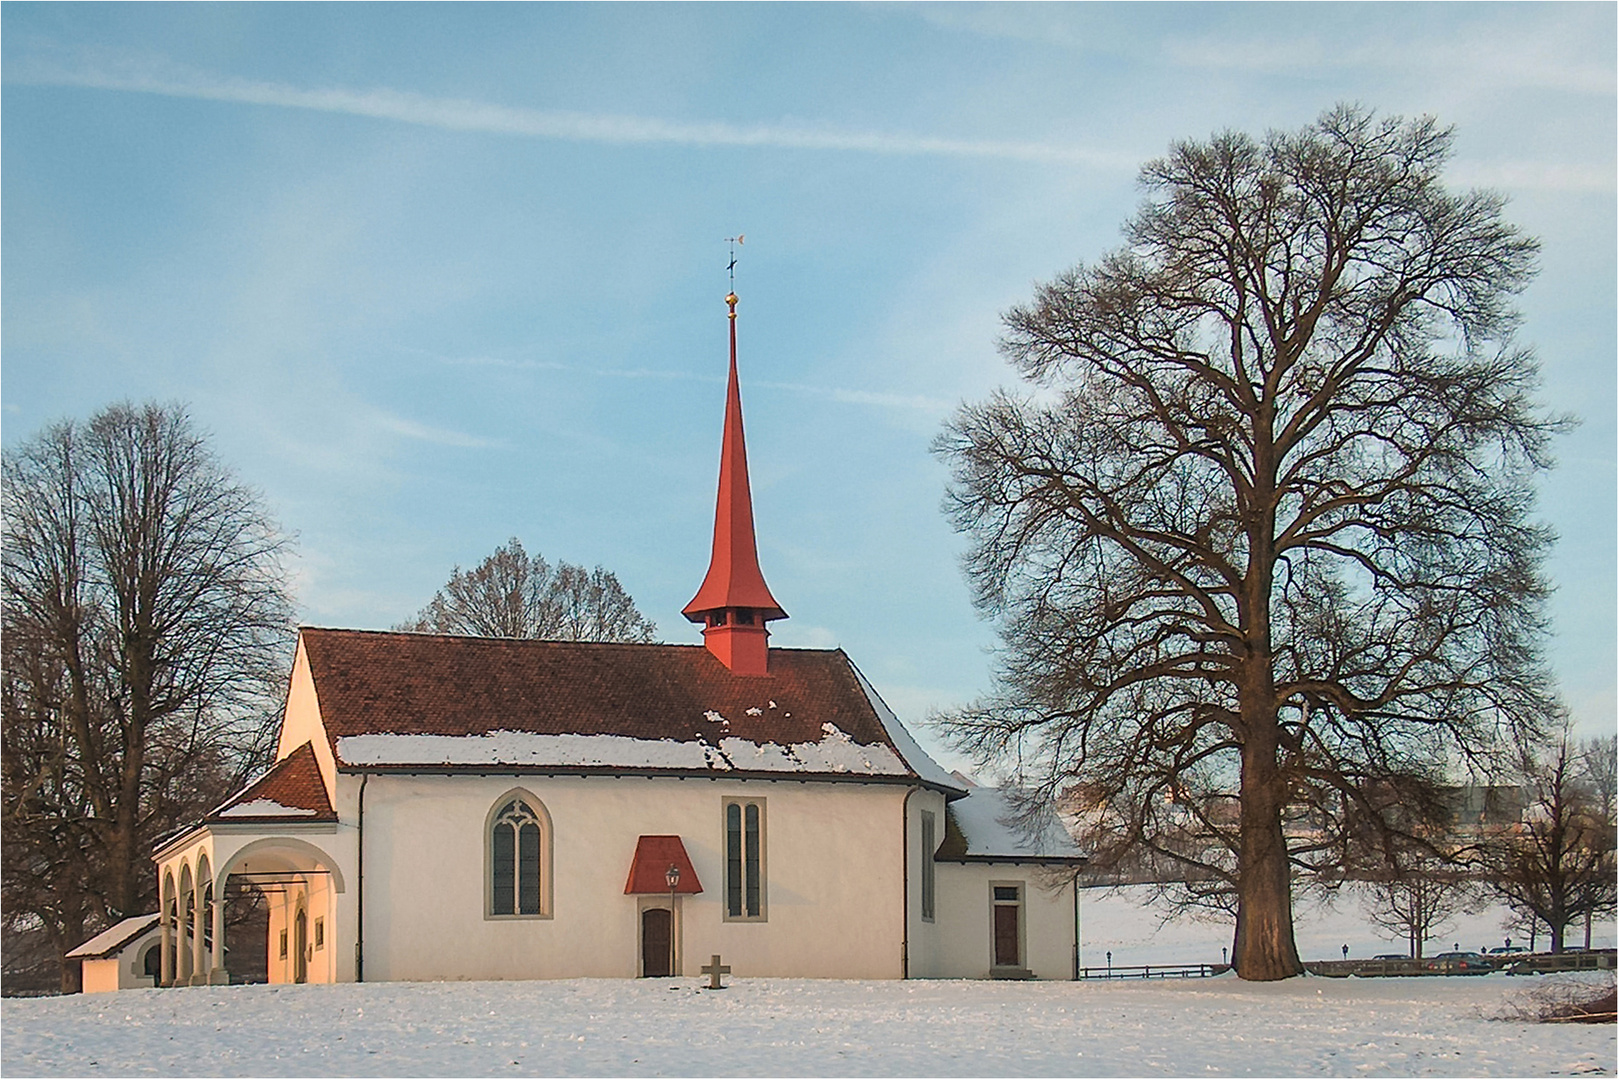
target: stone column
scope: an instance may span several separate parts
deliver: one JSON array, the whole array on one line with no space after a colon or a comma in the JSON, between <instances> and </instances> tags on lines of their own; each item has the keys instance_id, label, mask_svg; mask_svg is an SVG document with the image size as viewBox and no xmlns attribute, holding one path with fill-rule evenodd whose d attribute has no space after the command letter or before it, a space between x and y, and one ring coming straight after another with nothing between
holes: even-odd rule
<instances>
[{"instance_id":1,"label":"stone column","mask_svg":"<svg viewBox=\"0 0 1619 1080\"><path fill-rule=\"evenodd\" d=\"M213 897L212 911L213 915L213 948L210 969L210 984L228 985L229 978L225 963L225 941L224 898L221 893L215 893Z\"/></svg>"},{"instance_id":2,"label":"stone column","mask_svg":"<svg viewBox=\"0 0 1619 1080\"><path fill-rule=\"evenodd\" d=\"M174 900L163 892L161 906L161 970L158 985L172 986L176 977L176 948Z\"/></svg>"},{"instance_id":3,"label":"stone column","mask_svg":"<svg viewBox=\"0 0 1619 1080\"><path fill-rule=\"evenodd\" d=\"M190 935L193 925L194 897L194 889L189 893L181 894L177 897L176 910L177 936L177 958L176 985L188 985L193 972L193 964L195 947Z\"/></svg>"},{"instance_id":4,"label":"stone column","mask_svg":"<svg viewBox=\"0 0 1619 1080\"><path fill-rule=\"evenodd\" d=\"M199 880L194 888L192 919L194 929L193 946L194 956L192 985L206 985L208 980L208 965L209 959L206 944L206 914L204 884Z\"/></svg>"}]
</instances>

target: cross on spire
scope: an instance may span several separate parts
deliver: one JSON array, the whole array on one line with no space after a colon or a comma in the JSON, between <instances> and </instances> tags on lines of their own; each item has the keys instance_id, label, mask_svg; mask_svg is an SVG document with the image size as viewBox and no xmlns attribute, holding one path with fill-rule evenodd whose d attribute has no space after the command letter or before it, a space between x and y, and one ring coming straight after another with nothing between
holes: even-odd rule
<instances>
[{"instance_id":1,"label":"cross on spire","mask_svg":"<svg viewBox=\"0 0 1619 1080\"><path fill-rule=\"evenodd\" d=\"M739 233L734 237L729 237L725 240L730 246L730 257L727 269L729 277L730 292L734 295L734 269L737 264L736 247L742 245L745 240L745 234Z\"/></svg>"}]
</instances>

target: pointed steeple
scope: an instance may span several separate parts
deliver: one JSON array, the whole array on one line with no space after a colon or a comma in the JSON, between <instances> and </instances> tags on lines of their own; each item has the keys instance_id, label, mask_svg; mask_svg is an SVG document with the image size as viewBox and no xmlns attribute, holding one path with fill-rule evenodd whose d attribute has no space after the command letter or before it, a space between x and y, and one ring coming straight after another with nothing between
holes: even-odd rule
<instances>
[{"instance_id":1,"label":"pointed steeple","mask_svg":"<svg viewBox=\"0 0 1619 1080\"><path fill-rule=\"evenodd\" d=\"M682 612L690 621L704 625L705 646L736 674L763 675L767 673L767 622L788 617L768 589L758 564L747 467L736 356L736 294L727 295L730 335L730 364L711 562L701 588Z\"/></svg>"}]
</instances>

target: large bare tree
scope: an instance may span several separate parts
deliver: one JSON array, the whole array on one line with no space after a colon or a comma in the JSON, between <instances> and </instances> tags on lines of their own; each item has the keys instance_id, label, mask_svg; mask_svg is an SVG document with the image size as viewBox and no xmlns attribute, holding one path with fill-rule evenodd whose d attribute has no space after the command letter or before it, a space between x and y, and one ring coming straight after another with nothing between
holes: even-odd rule
<instances>
[{"instance_id":1,"label":"large bare tree","mask_svg":"<svg viewBox=\"0 0 1619 1080\"><path fill-rule=\"evenodd\" d=\"M59 955L93 930L156 905L148 851L154 839L201 811L264 758L291 641L291 610L281 562L285 543L257 496L220 463L180 406L122 404L108 408L86 423L64 422L51 426L4 457L3 670L3 888L6 930L46 932ZM64 965L63 987L73 983L77 964Z\"/></svg>"},{"instance_id":2,"label":"large bare tree","mask_svg":"<svg viewBox=\"0 0 1619 1080\"><path fill-rule=\"evenodd\" d=\"M598 566L592 570L562 561L553 568L541 554L529 555L515 536L470 571L455 567L448 582L415 618L398 626L401 630L477 636L616 642L649 643L655 639L656 625L640 613L614 574Z\"/></svg>"},{"instance_id":3,"label":"large bare tree","mask_svg":"<svg viewBox=\"0 0 1619 1080\"><path fill-rule=\"evenodd\" d=\"M1406 121L1339 106L1306 128L1256 139L1234 131L1178 145L1142 170L1146 201L1125 228L1127 246L1060 276L1007 316L1001 351L1032 388L962 408L937 445L955 472L948 507L972 541L965 568L1005 641L997 692L949 722L963 746L987 759L1016 756L1025 784L1049 794L1078 780L1102 803L1098 857L1143 850L1225 884L1235 898L1234 966L1245 979L1277 979L1301 972L1290 915L1294 871L1336 872L1357 845L1362 856L1421 841L1442 770L1465 761L1481 766L1513 726L1534 728L1559 710L1541 659L1544 528L1532 520L1533 480L1561 423L1535 403L1536 363L1513 340L1513 296L1531 278L1537 245L1502 219L1503 199L1489 192L1449 192L1440 180L1452 134L1429 118Z\"/></svg>"}]
</instances>

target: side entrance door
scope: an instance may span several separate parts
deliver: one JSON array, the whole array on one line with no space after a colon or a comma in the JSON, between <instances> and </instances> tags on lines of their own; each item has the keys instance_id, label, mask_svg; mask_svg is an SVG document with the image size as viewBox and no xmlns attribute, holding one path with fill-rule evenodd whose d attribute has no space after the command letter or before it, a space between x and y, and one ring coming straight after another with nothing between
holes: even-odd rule
<instances>
[{"instance_id":1,"label":"side entrance door","mask_svg":"<svg viewBox=\"0 0 1619 1080\"><path fill-rule=\"evenodd\" d=\"M642 977L665 977L671 974L672 919L670 910L661 908L648 908L642 912Z\"/></svg>"},{"instance_id":2,"label":"side entrance door","mask_svg":"<svg viewBox=\"0 0 1619 1080\"><path fill-rule=\"evenodd\" d=\"M1021 967L1019 918L1021 909L1019 890L1016 886L994 886L993 945L994 965L998 967Z\"/></svg>"}]
</instances>

